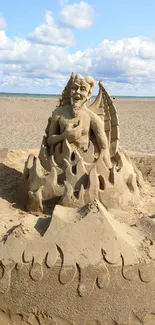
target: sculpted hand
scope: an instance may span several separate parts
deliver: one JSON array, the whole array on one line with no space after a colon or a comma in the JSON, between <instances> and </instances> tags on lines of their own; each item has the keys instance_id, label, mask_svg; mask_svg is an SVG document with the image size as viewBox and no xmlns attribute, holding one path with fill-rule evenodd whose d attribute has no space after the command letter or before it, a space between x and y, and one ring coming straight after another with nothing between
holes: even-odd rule
<instances>
[{"instance_id":1,"label":"sculpted hand","mask_svg":"<svg viewBox=\"0 0 155 325\"><path fill-rule=\"evenodd\" d=\"M75 127L68 127L65 132L66 136L66 138L69 142L73 142L77 140L82 134L82 127L80 122L79 120L79 125Z\"/></svg>"}]
</instances>

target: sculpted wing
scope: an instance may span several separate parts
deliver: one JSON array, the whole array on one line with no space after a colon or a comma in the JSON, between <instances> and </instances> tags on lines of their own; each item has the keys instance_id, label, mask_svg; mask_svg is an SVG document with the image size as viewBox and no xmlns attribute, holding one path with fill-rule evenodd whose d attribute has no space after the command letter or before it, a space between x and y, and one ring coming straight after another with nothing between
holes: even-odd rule
<instances>
[{"instance_id":1,"label":"sculpted wing","mask_svg":"<svg viewBox=\"0 0 155 325\"><path fill-rule=\"evenodd\" d=\"M69 80L68 81L66 86L65 87L59 100L59 105L58 105L59 107L62 106L70 105L70 93L74 78L75 78L75 73L72 73Z\"/></svg>"},{"instance_id":2,"label":"sculpted wing","mask_svg":"<svg viewBox=\"0 0 155 325\"><path fill-rule=\"evenodd\" d=\"M120 140L119 131L119 123L117 111L109 95L104 87L103 82L104 81L99 81L99 92L95 100L89 107L89 109L98 115L99 115L102 120L103 120L104 124L105 133L106 133L109 144L109 148L111 157L114 157L118 150L119 146L119 138Z\"/></svg>"}]
</instances>

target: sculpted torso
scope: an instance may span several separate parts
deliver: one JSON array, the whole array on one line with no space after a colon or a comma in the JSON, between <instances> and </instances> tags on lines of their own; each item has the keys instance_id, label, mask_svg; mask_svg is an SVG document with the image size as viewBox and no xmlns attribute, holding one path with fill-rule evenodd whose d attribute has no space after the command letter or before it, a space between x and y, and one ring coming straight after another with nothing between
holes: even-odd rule
<instances>
[{"instance_id":1,"label":"sculpted torso","mask_svg":"<svg viewBox=\"0 0 155 325\"><path fill-rule=\"evenodd\" d=\"M65 107L60 107L56 109L52 117L51 124L49 130L48 144L50 145L54 145L58 143L64 141L62 140L67 139L69 143L73 143L79 147L84 149L85 151L88 147L89 141L89 133L90 129L91 119L88 109L86 107L82 109L78 112L77 116L73 116L72 108L71 106L67 106Z\"/></svg>"},{"instance_id":2,"label":"sculpted torso","mask_svg":"<svg viewBox=\"0 0 155 325\"><path fill-rule=\"evenodd\" d=\"M48 146L54 148L57 144L62 143L65 139L71 144L75 146L80 149L87 150L89 145L90 137L90 131L94 131L93 132L95 138L94 140L98 148L98 151L104 150L104 157L105 163L110 170L111 166L111 162L109 152L109 147L107 138L104 129L104 125L99 116L87 108L86 103L89 97L89 94L91 90L91 80L86 80L81 77L77 76L74 82L71 92L71 104L66 106L61 106L57 107L52 116L47 132L47 140Z\"/></svg>"}]
</instances>

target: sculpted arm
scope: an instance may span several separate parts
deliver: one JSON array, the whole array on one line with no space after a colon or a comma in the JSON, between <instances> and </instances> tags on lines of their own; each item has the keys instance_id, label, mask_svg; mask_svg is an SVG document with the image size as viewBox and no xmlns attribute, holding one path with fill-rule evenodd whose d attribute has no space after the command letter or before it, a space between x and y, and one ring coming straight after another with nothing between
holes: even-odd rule
<instances>
[{"instance_id":1,"label":"sculpted arm","mask_svg":"<svg viewBox=\"0 0 155 325\"><path fill-rule=\"evenodd\" d=\"M49 146L58 144L58 143L63 141L65 139L65 135L64 131L62 134L56 134L58 133L59 125L59 115L58 115L54 113L53 113L50 124L48 132L48 135L47 142Z\"/></svg>"},{"instance_id":2,"label":"sculpted arm","mask_svg":"<svg viewBox=\"0 0 155 325\"><path fill-rule=\"evenodd\" d=\"M104 124L103 122L98 115L92 112L90 112L91 122L90 126L95 135L98 146L100 150L103 150L104 154L104 161L106 165L109 169L112 167L109 150L108 140L107 139L104 128Z\"/></svg>"},{"instance_id":3,"label":"sculpted arm","mask_svg":"<svg viewBox=\"0 0 155 325\"><path fill-rule=\"evenodd\" d=\"M108 143L108 142L104 129L104 124L103 122L97 114L91 112L91 128L93 131L96 137L96 140L100 150L102 149L106 149L109 148Z\"/></svg>"}]
</instances>

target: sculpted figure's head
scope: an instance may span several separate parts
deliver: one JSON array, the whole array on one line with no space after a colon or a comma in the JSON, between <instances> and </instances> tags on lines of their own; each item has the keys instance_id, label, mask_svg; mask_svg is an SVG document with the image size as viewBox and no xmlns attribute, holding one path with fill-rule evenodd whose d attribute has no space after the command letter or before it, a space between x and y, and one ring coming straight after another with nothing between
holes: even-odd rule
<instances>
[{"instance_id":1,"label":"sculpted figure's head","mask_svg":"<svg viewBox=\"0 0 155 325\"><path fill-rule=\"evenodd\" d=\"M79 107L81 107L91 96L94 85L94 80L91 76L83 77L79 74L76 74L74 78L72 87L71 92L71 103L74 108Z\"/></svg>"}]
</instances>

